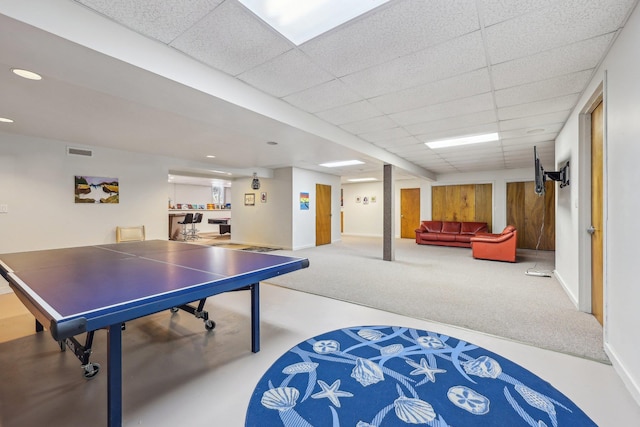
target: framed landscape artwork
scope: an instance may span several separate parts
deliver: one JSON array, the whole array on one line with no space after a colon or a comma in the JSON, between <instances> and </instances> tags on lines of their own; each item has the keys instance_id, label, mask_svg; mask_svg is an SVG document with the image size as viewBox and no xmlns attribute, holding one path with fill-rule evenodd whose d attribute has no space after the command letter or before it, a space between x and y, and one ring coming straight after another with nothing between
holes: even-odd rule
<instances>
[{"instance_id":1,"label":"framed landscape artwork","mask_svg":"<svg viewBox=\"0 0 640 427\"><path fill-rule=\"evenodd\" d=\"M115 204L119 203L119 185L118 178L97 177L85 176L74 176L75 188L75 203L106 204Z\"/></svg>"}]
</instances>

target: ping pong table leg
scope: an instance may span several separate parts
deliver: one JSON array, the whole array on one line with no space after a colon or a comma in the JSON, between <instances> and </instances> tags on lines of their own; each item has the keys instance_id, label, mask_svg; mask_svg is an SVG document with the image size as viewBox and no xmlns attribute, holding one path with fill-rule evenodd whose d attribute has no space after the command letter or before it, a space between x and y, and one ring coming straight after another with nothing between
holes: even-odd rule
<instances>
[{"instance_id":1,"label":"ping pong table leg","mask_svg":"<svg viewBox=\"0 0 640 427\"><path fill-rule=\"evenodd\" d=\"M108 363L108 427L121 427L122 423L122 337L121 324L109 325L108 332L107 353Z\"/></svg>"},{"instance_id":2,"label":"ping pong table leg","mask_svg":"<svg viewBox=\"0 0 640 427\"><path fill-rule=\"evenodd\" d=\"M260 326L259 287L259 283L256 283L250 286L251 292L251 313L252 339L251 346L252 352L257 353L260 349Z\"/></svg>"}]
</instances>

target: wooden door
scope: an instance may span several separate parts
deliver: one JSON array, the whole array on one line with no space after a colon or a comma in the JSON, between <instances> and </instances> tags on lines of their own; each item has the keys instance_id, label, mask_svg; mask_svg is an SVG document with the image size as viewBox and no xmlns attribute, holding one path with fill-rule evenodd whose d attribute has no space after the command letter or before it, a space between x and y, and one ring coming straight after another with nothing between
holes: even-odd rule
<instances>
[{"instance_id":1,"label":"wooden door","mask_svg":"<svg viewBox=\"0 0 640 427\"><path fill-rule=\"evenodd\" d=\"M591 135L592 139L591 148L591 223L593 230L591 242L591 282L592 284L591 295L592 304L591 311L600 324L604 323L603 280L603 184L603 105L601 102L592 113L591 118Z\"/></svg>"},{"instance_id":2,"label":"wooden door","mask_svg":"<svg viewBox=\"0 0 640 427\"><path fill-rule=\"evenodd\" d=\"M411 188L407 189L401 189L400 196L400 214L401 218L400 222L401 230L400 229L401 238L411 238L415 239L415 231L420 225L420 188Z\"/></svg>"},{"instance_id":3,"label":"wooden door","mask_svg":"<svg viewBox=\"0 0 640 427\"><path fill-rule=\"evenodd\" d=\"M328 185L316 184L316 246L327 244L331 243L331 186Z\"/></svg>"}]
</instances>

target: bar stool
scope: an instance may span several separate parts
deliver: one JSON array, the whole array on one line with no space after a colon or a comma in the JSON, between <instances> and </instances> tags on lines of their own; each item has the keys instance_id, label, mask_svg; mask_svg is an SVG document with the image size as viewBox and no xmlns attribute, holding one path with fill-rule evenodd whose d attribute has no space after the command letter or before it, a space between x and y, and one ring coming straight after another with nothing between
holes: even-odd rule
<instances>
[{"instance_id":1,"label":"bar stool","mask_svg":"<svg viewBox=\"0 0 640 427\"><path fill-rule=\"evenodd\" d=\"M194 240L200 238L197 234L199 230L195 228L197 223L198 224L202 222L203 214L201 213L195 213L191 224L190 235L189 237Z\"/></svg>"},{"instance_id":2,"label":"bar stool","mask_svg":"<svg viewBox=\"0 0 640 427\"><path fill-rule=\"evenodd\" d=\"M177 223L181 225L182 225L182 230L181 234L183 238L184 241L188 240L190 234L188 228L187 230L187 225L192 224L193 222L193 217L194 217L193 213L187 213L184 218L182 222L178 221Z\"/></svg>"}]
</instances>

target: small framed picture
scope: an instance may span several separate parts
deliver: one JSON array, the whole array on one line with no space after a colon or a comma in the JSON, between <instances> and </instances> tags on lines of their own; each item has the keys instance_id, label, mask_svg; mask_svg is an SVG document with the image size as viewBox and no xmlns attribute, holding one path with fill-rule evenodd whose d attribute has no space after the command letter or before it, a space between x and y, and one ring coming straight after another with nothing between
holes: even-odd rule
<instances>
[{"instance_id":1,"label":"small framed picture","mask_svg":"<svg viewBox=\"0 0 640 427\"><path fill-rule=\"evenodd\" d=\"M244 198L244 205L247 206L254 206L255 204L255 193L245 193Z\"/></svg>"},{"instance_id":2,"label":"small framed picture","mask_svg":"<svg viewBox=\"0 0 640 427\"><path fill-rule=\"evenodd\" d=\"M266 203L267 201L267 194L266 192L262 192L261 194L261 198L260 199L261 203Z\"/></svg>"}]
</instances>

